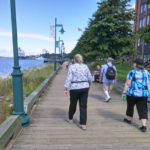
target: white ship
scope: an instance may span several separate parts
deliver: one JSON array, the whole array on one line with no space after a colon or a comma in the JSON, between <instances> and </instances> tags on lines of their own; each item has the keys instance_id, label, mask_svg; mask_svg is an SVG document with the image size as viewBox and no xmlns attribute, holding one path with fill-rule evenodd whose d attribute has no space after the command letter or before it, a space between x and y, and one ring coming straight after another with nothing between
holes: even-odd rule
<instances>
[{"instance_id":1,"label":"white ship","mask_svg":"<svg viewBox=\"0 0 150 150\"><path fill-rule=\"evenodd\" d=\"M25 52L22 50L21 49L19 46L18 51L18 57L21 59L25 59L26 57L25 56Z\"/></svg>"},{"instance_id":2,"label":"white ship","mask_svg":"<svg viewBox=\"0 0 150 150\"><path fill-rule=\"evenodd\" d=\"M35 59L40 61L44 61L44 58L41 56L37 57Z\"/></svg>"}]
</instances>

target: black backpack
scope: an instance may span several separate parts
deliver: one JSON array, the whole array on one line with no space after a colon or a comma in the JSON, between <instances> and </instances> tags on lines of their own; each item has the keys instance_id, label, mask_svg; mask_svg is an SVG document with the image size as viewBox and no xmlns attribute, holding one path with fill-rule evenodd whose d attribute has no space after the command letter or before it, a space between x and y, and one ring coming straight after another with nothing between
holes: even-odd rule
<instances>
[{"instance_id":1,"label":"black backpack","mask_svg":"<svg viewBox=\"0 0 150 150\"><path fill-rule=\"evenodd\" d=\"M106 75L106 78L110 80L114 80L116 76L116 71L113 66L114 65L110 66L107 64L108 67L105 75Z\"/></svg>"}]
</instances>

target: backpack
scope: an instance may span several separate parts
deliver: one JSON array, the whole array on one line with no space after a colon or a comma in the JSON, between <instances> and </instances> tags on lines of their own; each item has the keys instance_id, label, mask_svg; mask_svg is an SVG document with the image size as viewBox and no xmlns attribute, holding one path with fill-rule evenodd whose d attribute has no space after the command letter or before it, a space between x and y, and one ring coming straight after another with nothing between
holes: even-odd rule
<instances>
[{"instance_id":1,"label":"backpack","mask_svg":"<svg viewBox=\"0 0 150 150\"><path fill-rule=\"evenodd\" d=\"M106 78L110 80L114 80L116 76L116 71L113 66L114 65L110 66L107 64L108 67L105 75L106 75Z\"/></svg>"}]
</instances>

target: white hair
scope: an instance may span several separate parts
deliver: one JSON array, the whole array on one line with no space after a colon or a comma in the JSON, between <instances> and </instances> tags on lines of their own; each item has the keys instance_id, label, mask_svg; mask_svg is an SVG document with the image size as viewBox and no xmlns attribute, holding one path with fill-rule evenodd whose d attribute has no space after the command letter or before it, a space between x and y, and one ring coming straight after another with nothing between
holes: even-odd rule
<instances>
[{"instance_id":1,"label":"white hair","mask_svg":"<svg viewBox=\"0 0 150 150\"><path fill-rule=\"evenodd\" d=\"M74 57L74 61L77 63L82 63L83 62L83 58L82 55L78 54L77 53Z\"/></svg>"},{"instance_id":2,"label":"white hair","mask_svg":"<svg viewBox=\"0 0 150 150\"><path fill-rule=\"evenodd\" d=\"M107 64L109 62L113 62L113 58L109 57L107 60Z\"/></svg>"}]
</instances>

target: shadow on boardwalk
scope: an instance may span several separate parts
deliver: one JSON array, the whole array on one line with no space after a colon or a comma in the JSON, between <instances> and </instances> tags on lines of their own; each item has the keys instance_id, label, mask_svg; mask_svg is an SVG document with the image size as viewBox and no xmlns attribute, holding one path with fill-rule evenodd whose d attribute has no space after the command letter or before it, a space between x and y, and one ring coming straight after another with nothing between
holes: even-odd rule
<instances>
[{"instance_id":1,"label":"shadow on boardwalk","mask_svg":"<svg viewBox=\"0 0 150 150\"><path fill-rule=\"evenodd\" d=\"M66 122L67 117L68 115L69 97L63 97L63 86L66 73L65 69L59 70L59 72L38 102L35 107L31 116L31 123L29 127L24 128L20 135L18 136L11 149L16 150L143 150L150 150L150 132L145 133L141 133L138 129L137 125L138 121L137 114L135 114L134 125L128 125L122 121L125 113L126 105L120 101L120 96L114 92L112 96L112 101L106 104L103 100L103 95L99 84L93 84L90 90L88 102L88 112L87 131L82 131L79 127L79 109L77 109L77 112L74 118L74 124L70 124Z\"/></svg>"}]
</instances>

